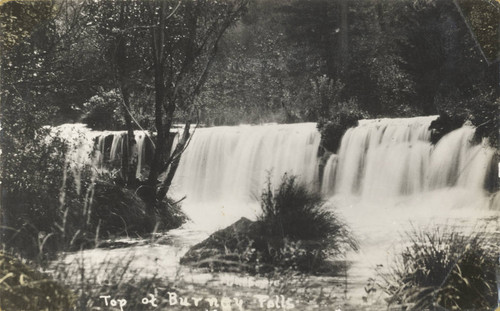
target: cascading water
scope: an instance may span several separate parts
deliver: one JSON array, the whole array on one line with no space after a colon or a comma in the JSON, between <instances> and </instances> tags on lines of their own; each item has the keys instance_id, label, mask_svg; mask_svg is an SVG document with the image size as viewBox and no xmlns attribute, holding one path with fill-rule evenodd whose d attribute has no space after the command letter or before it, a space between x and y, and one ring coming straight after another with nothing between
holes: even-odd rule
<instances>
[{"instance_id":1,"label":"cascading water","mask_svg":"<svg viewBox=\"0 0 500 311\"><path fill-rule=\"evenodd\" d=\"M321 183L319 179L319 163L318 152L320 136L314 123L252 126L201 128L195 131L189 146L183 155L173 182L172 191L179 197L186 195L188 205L199 206L191 211L192 217L207 209L199 205L214 204L220 206L237 205L257 202L268 176L275 187L284 173L294 174L313 190L321 184L321 192L326 196L350 195L368 200L403 197L431 192L440 189L466 189L482 195L485 178L495 150L480 144L473 144L474 127L466 125L446 135L434 146L430 142L429 126L436 116L402 119L385 119L361 120L358 126L348 130L343 137L338 154L331 155L324 167ZM66 124L53 129L73 145L67 159L77 180L81 165L92 165L98 169L119 168L123 149L126 144L126 133L122 131L91 131L81 124ZM140 179L147 163L146 156L147 134L141 131L135 131L138 162L136 176ZM235 206L234 213L249 216L258 212L257 207L250 213L239 212ZM174 138L172 151L177 142Z\"/></svg>"},{"instance_id":2,"label":"cascading water","mask_svg":"<svg viewBox=\"0 0 500 311\"><path fill-rule=\"evenodd\" d=\"M80 176L82 169L86 166L91 166L94 168L93 172L100 173L107 171L119 170L121 166L122 155L127 143L127 136L125 131L94 131L87 128L85 124L64 124L53 128L51 136L57 136L64 139L69 144L68 153L66 156L67 165L73 174L74 180L77 185L77 191L79 191ZM147 163L146 156L147 143L149 134L143 131L134 131L137 151L137 164L136 177L144 180L145 176L143 171Z\"/></svg>"},{"instance_id":3,"label":"cascading water","mask_svg":"<svg viewBox=\"0 0 500 311\"><path fill-rule=\"evenodd\" d=\"M440 189L461 187L481 193L495 151L487 146L473 144L474 127L466 125L446 135L434 146L430 142L429 124L437 117L419 117L406 119L389 119L361 120L358 126L348 130L343 137L338 155L338 162L335 169L328 165L329 160L325 169L322 186L322 193L348 194L371 200L383 198L391 198L422 193ZM331 159L336 159L337 155L333 155Z\"/></svg>"},{"instance_id":4,"label":"cascading water","mask_svg":"<svg viewBox=\"0 0 500 311\"><path fill-rule=\"evenodd\" d=\"M326 197L332 194L335 182L333 177L335 176L335 173L337 169L338 161L338 156L335 154L331 154L328 158L323 171L323 175L321 185L321 189L322 195Z\"/></svg>"},{"instance_id":5,"label":"cascading water","mask_svg":"<svg viewBox=\"0 0 500 311\"><path fill-rule=\"evenodd\" d=\"M360 252L349 254L349 258L354 263L350 270L350 278L361 285L372 274L375 266L387 266L387 260L391 260L409 242L405 232L411 232L412 228L422 230L452 226L460 232L466 235L476 226L485 226L490 219L495 219L498 215L499 203L485 191L486 177L491 166L494 150L485 144L473 144L473 137L476 129L468 124L443 136L436 145L431 145L429 125L437 117L418 117L405 119L391 119L361 120L358 126L347 130L342 139L338 154L331 155L326 164L323 174L322 193L330 197L328 205L342 216L358 237L360 244ZM366 294L360 285L359 296Z\"/></svg>"},{"instance_id":6,"label":"cascading water","mask_svg":"<svg viewBox=\"0 0 500 311\"><path fill-rule=\"evenodd\" d=\"M173 183L177 185L177 192L188 194L193 201L204 202L217 201L223 199L253 201L255 194L258 198L269 174L273 185L277 186L283 174L288 173L297 175L299 179L311 188L317 187L318 161L317 154L320 140L320 136L316 129L316 125L311 122L306 124L280 125L248 126L207 128L198 129L195 133L189 147L183 155Z\"/></svg>"},{"instance_id":7,"label":"cascading water","mask_svg":"<svg viewBox=\"0 0 500 311\"><path fill-rule=\"evenodd\" d=\"M228 224L243 216L254 218L259 212L258 201L268 176L274 188L278 186L284 173L297 175L299 180L312 188L318 187L318 159L317 155L320 141L320 136L314 123L304 123L302 124L273 124L258 126L248 126L201 128L196 130L186 152L182 155L181 162L174 178L174 192L180 196L187 195L187 199L184 205L186 211L195 222L211 223L216 226Z\"/></svg>"}]
</instances>

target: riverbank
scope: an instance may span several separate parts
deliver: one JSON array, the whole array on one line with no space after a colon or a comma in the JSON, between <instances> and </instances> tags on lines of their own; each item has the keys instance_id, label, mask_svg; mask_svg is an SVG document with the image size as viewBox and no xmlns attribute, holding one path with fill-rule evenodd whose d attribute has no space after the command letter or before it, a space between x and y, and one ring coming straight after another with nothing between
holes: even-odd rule
<instances>
[{"instance_id":1,"label":"riverbank","mask_svg":"<svg viewBox=\"0 0 500 311\"><path fill-rule=\"evenodd\" d=\"M212 272L207 269L195 269L179 265L179 260L191 246L205 239L212 231L201 231L189 226L156 235L148 239L123 239L115 241L125 248L102 248L64 254L52 267L52 272L72 287L78 289L83 279L91 283L85 292L85 296L91 306L105 308L105 302L101 295L127 299L129 310L151 310L152 306L142 304L141 299L151 294L155 295L159 310L181 310L180 298L190 298L192 305L183 309L198 310L191 298L217 298L220 305L222 297L244 301L244 310L255 310L274 309L266 306L260 307L258 295L278 296L281 302L281 296L294 299L294 307L288 310L387 310L386 295L383 291L383 276L387 274L396 257L409 241L406 233L412 229L452 228L465 235L481 230L500 237L500 221L496 211L487 209L449 208L438 212L431 206L420 205L420 209L404 200L391 206L370 204L357 200L337 197L330 202L339 207L335 210L350 224L360 243L359 252L349 252L341 259L350 265L343 275L332 277L320 277L295 273L279 273L265 277L253 276L243 273L224 273ZM179 305L170 305L170 299L175 292ZM236 304L227 310L240 310ZM116 275L121 276L121 280L112 280ZM150 283L150 287L138 284ZM386 217L379 217L382 212ZM111 271L113 276L109 279Z\"/></svg>"}]
</instances>

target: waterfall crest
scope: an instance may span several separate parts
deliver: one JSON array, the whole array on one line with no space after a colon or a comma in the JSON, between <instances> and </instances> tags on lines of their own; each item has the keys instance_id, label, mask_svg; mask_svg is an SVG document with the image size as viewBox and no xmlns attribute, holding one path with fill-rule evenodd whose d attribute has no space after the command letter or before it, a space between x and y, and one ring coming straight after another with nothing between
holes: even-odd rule
<instances>
[{"instance_id":1,"label":"waterfall crest","mask_svg":"<svg viewBox=\"0 0 500 311\"><path fill-rule=\"evenodd\" d=\"M204 215L206 205L222 208L217 215L228 215L231 207L234 220L243 215L249 217L258 213L258 200L268 177L274 187L278 186L284 173L298 175L298 180L314 190L320 190L325 197L337 197L345 195L368 200L391 199L416 195L422 199L431 196L421 194L443 189L459 192L463 202L486 200L484 185L495 151L486 145L473 143L475 128L467 124L441 138L435 146L431 144L429 126L436 116L401 119L383 119L361 120L357 126L346 131L342 139L338 154L332 154L326 162L321 162L318 153L321 138L315 123L228 126L196 129L189 144L182 157L171 187L172 193L177 198L187 196L184 206L189 216ZM82 124L66 124L53 129L55 134L68 141L71 146L66 160L78 187L81 168L85 165L92 165L97 171L119 169L127 137L125 131L91 131ZM136 130L135 137L137 145L137 178L144 178L153 146L147 137L148 133ZM320 163L325 163L321 181L319 171ZM435 195L437 201L443 201L448 195ZM174 150L178 137L178 131L172 142ZM244 205L252 205L252 212ZM457 206L453 202L447 205Z\"/></svg>"}]
</instances>

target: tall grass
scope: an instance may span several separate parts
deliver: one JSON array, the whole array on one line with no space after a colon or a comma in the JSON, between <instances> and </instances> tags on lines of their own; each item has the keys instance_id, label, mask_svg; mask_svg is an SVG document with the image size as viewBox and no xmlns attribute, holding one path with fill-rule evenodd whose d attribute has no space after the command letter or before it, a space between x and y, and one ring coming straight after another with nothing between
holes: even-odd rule
<instances>
[{"instance_id":1,"label":"tall grass","mask_svg":"<svg viewBox=\"0 0 500 311\"><path fill-rule=\"evenodd\" d=\"M385 283L384 288L389 295L389 304L403 304L408 306L410 310L416 310L433 309L438 306L451 310L493 310L497 299L497 292L495 274L498 267L498 242L482 231L466 236L449 227L443 229L435 228L429 231L413 230L407 233L410 243L399 255L389 275L385 277Z\"/></svg>"},{"instance_id":2,"label":"tall grass","mask_svg":"<svg viewBox=\"0 0 500 311\"><path fill-rule=\"evenodd\" d=\"M328 257L335 257L342 253L348 248L357 249L357 244L347 225L342 222L334 212L326 209L319 193L310 190L304 185L297 182L297 177L285 174L278 188L274 190L269 179L261 197L262 215L258 216L259 227L262 235L266 237L270 246L278 250L271 260L286 266L290 265L304 271L316 271L324 267L325 261Z\"/></svg>"}]
</instances>

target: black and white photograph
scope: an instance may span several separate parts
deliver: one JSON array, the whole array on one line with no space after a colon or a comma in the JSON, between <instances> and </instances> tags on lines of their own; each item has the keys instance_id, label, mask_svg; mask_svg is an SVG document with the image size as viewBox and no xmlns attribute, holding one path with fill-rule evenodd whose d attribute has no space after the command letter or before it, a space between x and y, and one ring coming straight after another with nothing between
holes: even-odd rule
<instances>
[{"instance_id":1,"label":"black and white photograph","mask_svg":"<svg viewBox=\"0 0 500 311\"><path fill-rule=\"evenodd\" d=\"M500 311L500 0L1 0L0 13L0 311L313 311Z\"/></svg>"}]
</instances>

